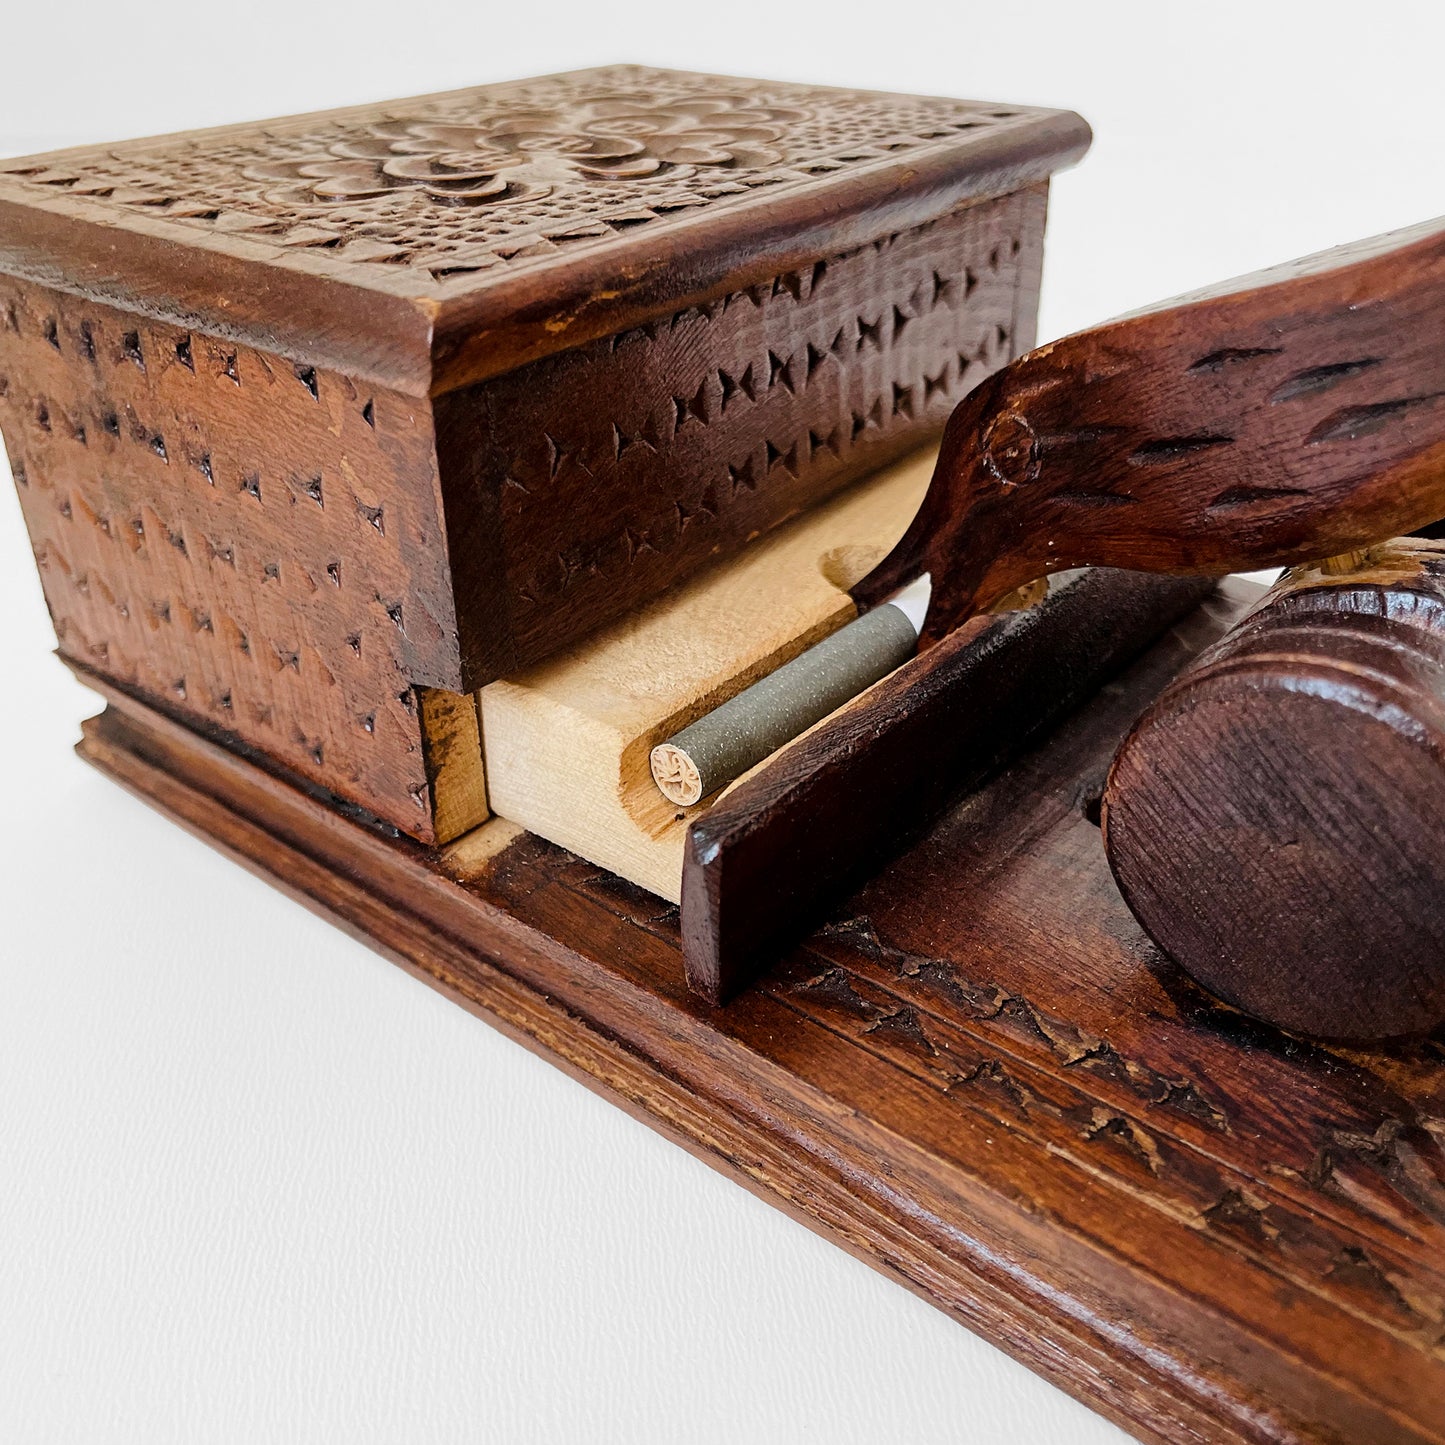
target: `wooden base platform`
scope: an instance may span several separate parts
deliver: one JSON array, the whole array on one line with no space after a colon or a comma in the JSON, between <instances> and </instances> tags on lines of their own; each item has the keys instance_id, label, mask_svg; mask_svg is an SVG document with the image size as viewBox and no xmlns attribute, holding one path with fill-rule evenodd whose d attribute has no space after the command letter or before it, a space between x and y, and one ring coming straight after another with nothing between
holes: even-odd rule
<instances>
[{"instance_id":1,"label":"wooden base platform","mask_svg":"<svg viewBox=\"0 0 1445 1445\"><path fill-rule=\"evenodd\" d=\"M176 819L775 1204L908 1286L1146 1441L1323 1441L1370 1445L1445 1440L1445 1048L1437 1037L1369 1051L1321 1047L1256 1026L1191 987L1143 938L1110 880L1092 813L1114 745L1148 699L1230 613L1210 603L1037 750L955 809L757 987L719 1011L698 1004L684 988L675 910L532 836L492 824L440 854L370 829L120 694L86 729L81 755Z\"/></svg>"}]
</instances>

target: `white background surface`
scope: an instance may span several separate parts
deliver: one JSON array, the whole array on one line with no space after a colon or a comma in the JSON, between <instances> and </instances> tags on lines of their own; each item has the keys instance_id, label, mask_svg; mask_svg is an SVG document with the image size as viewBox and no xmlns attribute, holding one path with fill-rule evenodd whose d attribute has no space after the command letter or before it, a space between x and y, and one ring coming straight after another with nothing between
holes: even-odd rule
<instances>
[{"instance_id":1,"label":"white background surface","mask_svg":"<svg viewBox=\"0 0 1445 1445\"><path fill-rule=\"evenodd\" d=\"M98 706L48 654L53 642L12 488L0 491L0 1164L0 1440L20 1442L577 1442L1120 1441L1120 1432L915 1299L787 1220L165 822L71 757L78 722ZM1055 187L1040 337L1048 338L1168 294L1445 211L1445 33L1437 4L1137 4L1001 0L991 6L719 0L709 4L308 4L6 0L0 14L0 154L319 108L614 60L1074 107L1096 126L1094 153Z\"/></svg>"}]
</instances>

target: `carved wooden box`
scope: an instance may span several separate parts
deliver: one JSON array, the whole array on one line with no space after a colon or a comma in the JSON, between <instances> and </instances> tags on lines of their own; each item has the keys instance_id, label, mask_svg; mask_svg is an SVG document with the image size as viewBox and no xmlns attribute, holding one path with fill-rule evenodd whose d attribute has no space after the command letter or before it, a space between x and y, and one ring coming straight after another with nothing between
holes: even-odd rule
<instances>
[{"instance_id":1,"label":"carved wooden box","mask_svg":"<svg viewBox=\"0 0 1445 1445\"><path fill-rule=\"evenodd\" d=\"M1087 145L1087 127L1071 113L732 80L622 66L298 118L0 162L0 417L63 655L187 722L424 842L448 839L487 815L472 692L617 617L933 433L965 390L1032 341L1048 174Z\"/></svg>"}]
</instances>

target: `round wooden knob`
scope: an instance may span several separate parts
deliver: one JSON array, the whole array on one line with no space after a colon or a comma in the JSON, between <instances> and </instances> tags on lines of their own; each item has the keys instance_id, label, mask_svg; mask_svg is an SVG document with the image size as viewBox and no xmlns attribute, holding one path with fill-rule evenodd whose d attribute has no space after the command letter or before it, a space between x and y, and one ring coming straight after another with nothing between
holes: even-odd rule
<instances>
[{"instance_id":1,"label":"round wooden knob","mask_svg":"<svg viewBox=\"0 0 1445 1445\"><path fill-rule=\"evenodd\" d=\"M1285 578L1258 608L1173 682L1134 726L1113 763L1101 809L1105 846L1120 889L1144 929L1179 965L1220 998L1286 1029L1328 1037L1370 1039L1430 1029L1445 1019L1445 543L1404 539L1372 549L1347 576L1303 568Z\"/></svg>"}]
</instances>

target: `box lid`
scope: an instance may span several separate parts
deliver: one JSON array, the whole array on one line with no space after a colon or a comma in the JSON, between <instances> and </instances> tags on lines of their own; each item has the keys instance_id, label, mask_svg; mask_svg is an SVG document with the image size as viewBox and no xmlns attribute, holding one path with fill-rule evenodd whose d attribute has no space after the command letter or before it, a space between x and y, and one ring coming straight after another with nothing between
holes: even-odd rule
<instances>
[{"instance_id":1,"label":"box lid","mask_svg":"<svg viewBox=\"0 0 1445 1445\"><path fill-rule=\"evenodd\" d=\"M729 78L621 65L263 122L0 161L0 270L316 364L349 371L417 395L438 393L769 278L808 261L932 219L963 203L1035 182L1084 153L1090 131L1073 112Z\"/></svg>"}]
</instances>

